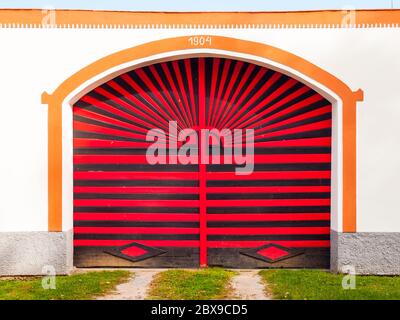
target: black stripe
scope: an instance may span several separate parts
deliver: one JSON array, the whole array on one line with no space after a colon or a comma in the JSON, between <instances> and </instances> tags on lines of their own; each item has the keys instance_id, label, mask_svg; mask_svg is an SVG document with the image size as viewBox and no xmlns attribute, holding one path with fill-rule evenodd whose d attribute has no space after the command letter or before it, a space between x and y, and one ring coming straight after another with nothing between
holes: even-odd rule
<instances>
[{"instance_id":1,"label":"black stripe","mask_svg":"<svg viewBox=\"0 0 400 320\"><path fill-rule=\"evenodd\" d=\"M140 200L199 200L199 194L185 194L184 193L178 194L158 194L154 193L146 194L134 193L136 194L116 194L94 193L74 193L74 199L126 199L135 200L133 199Z\"/></svg>"},{"instance_id":2,"label":"black stripe","mask_svg":"<svg viewBox=\"0 0 400 320\"><path fill-rule=\"evenodd\" d=\"M331 169L331 163L279 163L275 164L273 163L271 164L255 164L253 171L323 171ZM213 164L211 165L207 165L207 172L232 172L241 166L233 165L221 164L217 165Z\"/></svg>"},{"instance_id":3,"label":"black stripe","mask_svg":"<svg viewBox=\"0 0 400 320\"><path fill-rule=\"evenodd\" d=\"M211 221L207 222L207 227L214 228L247 228L268 227L330 227L330 220L311 220L309 221Z\"/></svg>"},{"instance_id":4,"label":"black stripe","mask_svg":"<svg viewBox=\"0 0 400 320\"><path fill-rule=\"evenodd\" d=\"M199 240L199 234L75 234L74 237L75 239L82 240L88 239L89 240Z\"/></svg>"},{"instance_id":5,"label":"black stripe","mask_svg":"<svg viewBox=\"0 0 400 320\"><path fill-rule=\"evenodd\" d=\"M207 187L222 187L227 186L225 187L231 186L235 187L256 186L330 186L330 179L310 179L288 180L241 180L207 180Z\"/></svg>"},{"instance_id":6,"label":"black stripe","mask_svg":"<svg viewBox=\"0 0 400 320\"><path fill-rule=\"evenodd\" d=\"M330 240L330 235L321 234L323 235L208 235L206 240L213 241L266 241L273 240L277 241L280 240L284 241L309 240Z\"/></svg>"},{"instance_id":7,"label":"black stripe","mask_svg":"<svg viewBox=\"0 0 400 320\"><path fill-rule=\"evenodd\" d=\"M108 171L106 172L113 171L130 171L153 172L155 171L160 172L194 172L198 171L198 165L162 165L132 164L74 164L74 171Z\"/></svg>"},{"instance_id":8,"label":"black stripe","mask_svg":"<svg viewBox=\"0 0 400 320\"><path fill-rule=\"evenodd\" d=\"M137 186L155 186L190 187L198 187L200 183L196 180L74 180L74 185L77 186L104 186L104 187L108 186L112 187Z\"/></svg>"},{"instance_id":9,"label":"black stripe","mask_svg":"<svg viewBox=\"0 0 400 320\"><path fill-rule=\"evenodd\" d=\"M74 220L74 227L145 227L180 228L199 228L199 222L172 222L142 221L126 221L114 220L110 221L106 220L98 220L92 221L84 220L86 221L78 220Z\"/></svg>"},{"instance_id":10,"label":"black stripe","mask_svg":"<svg viewBox=\"0 0 400 320\"><path fill-rule=\"evenodd\" d=\"M199 213L199 208L193 207L156 207L124 206L119 207L115 206L111 207L91 206L75 206L73 211L79 213L79 212L102 213L170 213L195 214Z\"/></svg>"},{"instance_id":11,"label":"black stripe","mask_svg":"<svg viewBox=\"0 0 400 320\"><path fill-rule=\"evenodd\" d=\"M255 207L230 207L207 207L207 213L212 214L230 214L241 213L245 214L260 213L330 213L330 206L283 206L285 207L279 206L273 206L263 207L259 206Z\"/></svg>"},{"instance_id":12,"label":"black stripe","mask_svg":"<svg viewBox=\"0 0 400 320\"><path fill-rule=\"evenodd\" d=\"M256 199L330 199L330 192L299 192L297 193L232 193L228 194L214 193L207 193L207 200L221 200Z\"/></svg>"}]
</instances>

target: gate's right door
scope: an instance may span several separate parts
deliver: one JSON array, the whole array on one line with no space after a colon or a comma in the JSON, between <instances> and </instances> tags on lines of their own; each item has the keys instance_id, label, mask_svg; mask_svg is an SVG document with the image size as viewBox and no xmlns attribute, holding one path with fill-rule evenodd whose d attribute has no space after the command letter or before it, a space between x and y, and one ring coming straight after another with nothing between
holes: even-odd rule
<instances>
[{"instance_id":1,"label":"gate's right door","mask_svg":"<svg viewBox=\"0 0 400 320\"><path fill-rule=\"evenodd\" d=\"M220 265L226 267L252 268L257 267L329 267L330 229L331 125L331 103L309 87L280 73L256 65L226 59L216 60L208 59L206 63L206 87L208 92L206 125L210 128L222 129L254 129L254 171L248 175L235 175L235 165L223 164L207 164L206 180L207 204L207 243L208 265Z\"/></svg>"}]
</instances>

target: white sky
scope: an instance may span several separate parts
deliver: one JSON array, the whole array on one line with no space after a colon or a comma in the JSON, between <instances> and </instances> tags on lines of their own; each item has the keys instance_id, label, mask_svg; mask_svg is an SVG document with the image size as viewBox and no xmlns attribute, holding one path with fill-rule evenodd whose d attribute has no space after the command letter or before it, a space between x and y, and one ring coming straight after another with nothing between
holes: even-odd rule
<instances>
[{"instance_id":1,"label":"white sky","mask_svg":"<svg viewBox=\"0 0 400 320\"><path fill-rule=\"evenodd\" d=\"M389 8L393 5L394 8L400 8L400 0L246 0L161 0L0 0L0 8L55 8L78 9L116 10L149 11L264 11L287 10L306 10L327 9L360 8L372 9L375 8Z\"/></svg>"}]
</instances>

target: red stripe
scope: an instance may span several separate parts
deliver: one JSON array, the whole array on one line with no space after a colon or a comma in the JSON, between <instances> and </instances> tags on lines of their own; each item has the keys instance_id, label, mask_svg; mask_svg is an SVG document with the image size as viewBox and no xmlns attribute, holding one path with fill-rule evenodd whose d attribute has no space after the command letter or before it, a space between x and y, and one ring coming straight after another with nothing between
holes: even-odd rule
<instances>
[{"instance_id":1,"label":"red stripe","mask_svg":"<svg viewBox=\"0 0 400 320\"><path fill-rule=\"evenodd\" d=\"M141 240L139 241L134 241L134 242L149 246L160 247L190 247L197 248L199 244L199 240ZM121 246L129 244L133 242L133 240L74 240L74 247L89 246L99 246L114 247Z\"/></svg>"},{"instance_id":2,"label":"red stripe","mask_svg":"<svg viewBox=\"0 0 400 320\"><path fill-rule=\"evenodd\" d=\"M330 120L324 120L326 121L322 121L293 128L281 130L269 133L262 133L257 130L255 132L255 140L260 140L269 138L273 137L277 137L282 135L286 135L298 133L303 133L305 132L318 130L325 129L330 129L332 121Z\"/></svg>"},{"instance_id":3,"label":"red stripe","mask_svg":"<svg viewBox=\"0 0 400 320\"><path fill-rule=\"evenodd\" d=\"M144 111L147 107L134 97L133 98L142 109L137 109L139 108L131 106L126 103L121 104L128 109L127 110L132 112L145 118L145 120L142 120L138 117L134 116L131 114L113 107L102 101L100 101L90 96L84 96L81 100L85 102L107 111L136 122L147 126L151 123L154 124L150 126L155 126L166 129L165 122L161 117L150 110L149 109L147 115ZM111 81L107 83L112 87L115 82Z\"/></svg>"},{"instance_id":4,"label":"red stripe","mask_svg":"<svg viewBox=\"0 0 400 320\"><path fill-rule=\"evenodd\" d=\"M258 172L254 172L249 175L244 175L240 176L240 180L288 180L295 179L330 179L331 175L331 171L290 171L268 172L264 172L260 171ZM215 180L234 180L238 179L238 175L234 172L208 172L207 177L208 181Z\"/></svg>"},{"instance_id":5,"label":"red stripe","mask_svg":"<svg viewBox=\"0 0 400 320\"><path fill-rule=\"evenodd\" d=\"M79 164L149 164L152 162L148 160L147 155L74 155L74 163ZM169 157L166 157L166 164L169 163Z\"/></svg>"},{"instance_id":6,"label":"red stripe","mask_svg":"<svg viewBox=\"0 0 400 320\"><path fill-rule=\"evenodd\" d=\"M144 227L146 228L140 227L74 227L74 232L77 234L199 234L199 228L164 228L158 227L160 228Z\"/></svg>"},{"instance_id":7,"label":"red stripe","mask_svg":"<svg viewBox=\"0 0 400 320\"><path fill-rule=\"evenodd\" d=\"M159 222L157 221L181 222L195 222L199 221L199 215L195 214L166 214L144 213L123 214L113 213L74 213L74 220L79 221L152 221Z\"/></svg>"},{"instance_id":8,"label":"red stripe","mask_svg":"<svg viewBox=\"0 0 400 320\"><path fill-rule=\"evenodd\" d=\"M185 64L185 68L187 75L188 84L189 90L190 99L190 103L192 111L193 118L194 120L194 124L198 124L198 117L196 109L196 105L195 101L194 92L193 79L191 66L190 61L189 59L185 59L184 64Z\"/></svg>"},{"instance_id":9,"label":"red stripe","mask_svg":"<svg viewBox=\"0 0 400 320\"><path fill-rule=\"evenodd\" d=\"M73 124L74 130L76 130L93 133L103 134L116 136L120 137L137 139L142 141L146 141L146 135L144 134L138 134L125 131L117 129L114 129L96 125L89 124L77 121L74 121ZM165 139L162 140L165 141Z\"/></svg>"},{"instance_id":10,"label":"red stripe","mask_svg":"<svg viewBox=\"0 0 400 320\"><path fill-rule=\"evenodd\" d=\"M96 193L100 194L104 193L119 194L133 194L137 193L152 194L198 194L198 187L74 187L74 193Z\"/></svg>"},{"instance_id":11,"label":"red stripe","mask_svg":"<svg viewBox=\"0 0 400 320\"><path fill-rule=\"evenodd\" d=\"M245 207L264 206L330 206L330 199L270 199L268 200L207 200L207 207L232 207L241 206Z\"/></svg>"},{"instance_id":12,"label":"red stripe","mask_svg":"<svg viewBox=\"0 0 400 320\"><path fill-rule=\"evenodd\" d=\"M295 146L326 146L330 147L331 145L331 138L329 137L323 137L321 138L312 138L288 140L271 141L263 142L255 142L254 145L256 147L278 147L282 146L286 147Z\"/></svg>"},{"instance_id":13,"label":"red stripe","mask_svg":"<svg viewBox=\"0 0 400 320\"><path fill-rule=\"evenodd\" d=\"M74 179L77 180L123 180L127 179L132 180L198 180L198 172L155 172L157 171L149 172L131 172L127 171L111 172L84 172L78 171L74 173Z\"/></svg>"},{"instance_id":14,"label":"red stripe","mask_svg":"<svg viewBox=\"0 0 400 320\"><path fill-rule=\"evenodd\" d=\"M202 267L207 266L207 216L206 209L207 205L206 194L206 165L200 163L199 168L199 211L200 233L200 266ZM205 76L204 71L205 65L204 58L200 58L198 67L199 81L199 121L200 128L204 128L206 126L205 101ZM202 137L200 137L200 141L201 159L203 159L203 144Z\"/></svg>"},{"instance_id":15,"label":"red stripe","mask_svg":"<svg viewBox=\"0 0 400 320\"><path fill-rule=\"evenodd\" d=\"M269 155L254 155L254 159L249 159L247 163L269 163L313 163L330 162L331 158L331 154L277 154L271 154ZM74 155L74 163L79 164L147 164L151 163L146 155L88 155ZM226 163L235 163L235 158L232 156L225 157L224 155L218 156L213 156L209 155L209 163L213 164ZM193 161L192 164L198 164L198 156L192 156ZM166 164L170 163L168 155L166 158ZM232 160L228 162L229 159Z\"/></svg>"},{"instance_id":16,"label":"red stripe","mask_svg":"<svg viewBox=\"0 0 400 320\"><path fill-rule=\"evenodd\" d=\"M287 247L311 247L330 248L330 240L303 240L301 241L208 241L208 248L248 248L258 247L270 243L281 245Z\"/></svg>"},{"instance_id":17,"label":"red stripe","mask_svg":"<svg viewBox=\"0 0 400 320\"><path fill-rule=\"evenodd\" d=\"M125 121L123 121L113 118L102 115L91 111L85 108L75 108L78 110L74 110L74 115L79 115L89 119L91 119L102 122L103 123L111 125L115 125L126 128L131 130L135 130L141 132L146 135L148 130L136 125L134 125ZM151 128L150 126L149 129Z\"/></svg>"},{"instance_id":18,"label":"red stripe","mask_svg":"<svg viewBox=\"0 0 400 320\"><path fill-rule=\"evenodd\" d=\"M331 162L331 154L255 154L257 155L250 156L246 163L254 163L258 164L269 163L327 163ZM233 162L235 165L236 161L233 155L225 157L224 155L217 156L209 155L209 162L212 164L220 164L224 163L228 164ZM231 159L231 162L227 161Z\"/></svg>"},{"instance_id":19,"label":"red stripe","mask_svg":"<svg viewBox=\"0 0 400 320\"><path fill-rule=\"evenodd\" d=\"M108 140L94 139L78 138L74 138L73 140L73 144L75 148L79 147L106 148L126 147L137 148L147 148L154 143L152 142L132 142L128 141Z\"/></svg>"},{"instance_id":20,"label":"red stripe","mask_svg":"<svg viewBox=\"0 0 400 320\"><path fill-rule=\"evenodd\" d=\"M212 235L266 235L270 234L279 235L288 235L311 234L330 234L330 227L282 227L260 228L243 228L237 227L239 228L208 228L207 234Z\"/></svg>"},{"instance_id":21,"label":"red stripe","mask_svg":"<svg viewBox=\"0 0 400 320\"><path fill-rule=\"evenodd\" d=\"M310 221L323 220L330 221L330 213L304 213L300 214L296 213L289 213L287 214L229 214L228 216L225 214L207 214L207 221Z\"/></svg>"},{"instance_id":22,"label":"red stripe","mask_svg":"<svg viewBox=\"0 0 400 320\"><path fill-rule=\"evenodd\" d=\"M273 193L310 192L330 192L330 186L285 186L281 187L280 185L276 187L207 187L207 193L236 193L240 194L253 193Z\"/></svg>"},{"instance_id":23,"label":"red stripe","mask_svg":"<svg viewBox=\"0 0 400 320\"><path fill-rule=\"evenodd\" d=\"M129 206L136 207L134 206L143 207L196 207L200 204L198 200L124 200L102 199L75 199L74 202L74 206L90 206L113 207Z\"/></svg>"}]
</instances>

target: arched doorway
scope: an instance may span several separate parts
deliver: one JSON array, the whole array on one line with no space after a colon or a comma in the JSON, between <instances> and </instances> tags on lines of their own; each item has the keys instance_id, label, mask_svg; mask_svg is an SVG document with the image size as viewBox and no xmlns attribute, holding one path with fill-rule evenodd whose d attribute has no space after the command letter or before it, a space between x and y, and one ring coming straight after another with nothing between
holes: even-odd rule
<instances>
[{"instance_id":1,"label":"arched doorway","mask_svg":"<svg viewBox=\"0 0 400 320\"><path fill-rule=\"evenodd\" d=\"M110 80L87 93L74 104L74 228L75 262L76 266L119 266L194 267L201 265L220 265L226 267L328 267L330 243L331 151L332 104L316 91L295 79L276 71L252 63L220 57L195 57L158 63L129 71ZM208 164L198 163L186 165L169 161L165 164L151 165L146 157L146 151L151 142L145 140L148 131L155 128L169 132L171 121L176 121L178 130L189 128L197 132L202 129L254 130L253 172L246 175L235 175L236 163L228 164L221 159L221 164ZM167 160L175 154L166 153Z\"/></svg>"}]
</instances>

